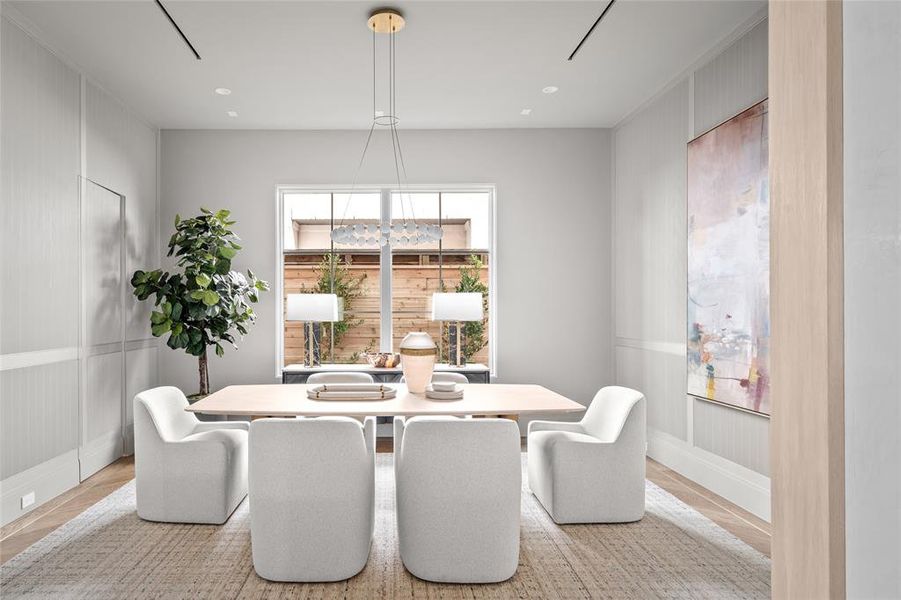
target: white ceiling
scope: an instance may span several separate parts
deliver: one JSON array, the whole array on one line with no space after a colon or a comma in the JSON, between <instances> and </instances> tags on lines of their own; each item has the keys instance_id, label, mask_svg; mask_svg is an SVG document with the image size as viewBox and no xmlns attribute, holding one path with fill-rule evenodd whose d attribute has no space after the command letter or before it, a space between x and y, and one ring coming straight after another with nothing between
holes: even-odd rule
<instances>
[{"instance_id":1,"label":"white ceiling","mask_svg":"<svg viewBox=\"0 0 901 600\"><path fill-rule=\"evenodd\" d=\"M14 9L53 46L146 119L162 128L351 129L368 127L372 104L372 37L364 22L378 2L162 1L203 57L197 61L153 1L31 1L13 2ZM766 5L763 0L618 0L572 62L566 59L607 3L600 1L492 2L393 2L407 17L407 28L397 35L397 106L402 128L611 127ZM234 90L225 98L212 91L219 86ZM540 89L558 85L559 93L546 96ZM532 108L531 116L519 115L522 108ZM239 112L237 119L226 116L229 109Z\"/></svg>"}]
</instances>

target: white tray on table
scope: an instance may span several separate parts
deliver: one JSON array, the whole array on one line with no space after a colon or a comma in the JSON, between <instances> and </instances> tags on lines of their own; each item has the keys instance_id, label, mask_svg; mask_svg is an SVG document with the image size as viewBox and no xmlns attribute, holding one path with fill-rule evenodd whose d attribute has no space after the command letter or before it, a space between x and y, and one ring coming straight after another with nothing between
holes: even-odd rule
<instances>
[{"instance_id":1,"label":"white tray on table","mask_svg":"<svg viewBox=\"0 0 901 600\"><path fill-rule=\"evenodd\" d=\"M308 399L319 400L337 400L360 401L370 400L375 401L396 398L396 391L394 387L383 384L377 384L361 383L357 384L347 383L320 384L307 389Z\"/></svg>"}]
</instances>

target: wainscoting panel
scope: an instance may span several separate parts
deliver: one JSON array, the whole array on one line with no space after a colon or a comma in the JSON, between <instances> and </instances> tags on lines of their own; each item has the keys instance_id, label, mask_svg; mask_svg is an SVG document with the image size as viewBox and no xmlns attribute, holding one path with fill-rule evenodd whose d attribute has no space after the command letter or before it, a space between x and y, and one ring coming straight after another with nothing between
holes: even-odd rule
<instances>
[{"instance_id":1,"label":"wainscoting panel","mask_svg":"<svg viewBox=\"0 0 901 600\"><path fill-rule=\"evenodd\" d=\"M753 414L695 398L692 412L694 421L693 425L694 445L748 468L758 473L769 476L770 471L769 456L769 419L763 416Z\"/></svg>"},{"instance_id":2,"label":"wainscoting panel","mask_svg":"<svg viewBox=\"0 0 901 600\"><path fill-rule=\"evenodd\" d=\"M706 65L694 72L694 129L692 137L696 137L767 97L768 51L767 21L763 20Z\"/></svg>"},{"instance_id":3,"label":"wainscoting panel","mask_svg":"<svg viewBox=\"0 0 901 600\"><path fill-rule=\"evenodd\" d=\"M158 353L157 340L153 339L146 342L152 346L126 350L126 366L125 370L126 376L124 405L125 403L126 428L130 430L129 425L133 423L133 398L142 391L155 387L158 379Z\"/></svg>"},{"instance_id":4,"label":"wainscoting panel","mask_svg":"<svg viewBox=\"0 0 901 600\"><path fill-rule=\"evenodd\" d=\"M4 480L20 472L35 466L78 447L78 362L74 360L0 372L0 437L2 441L2 451L0 455L0 479Z\"/></svg>"},{"instance_id":5,"label":"wainscoting panel","mask_svg":"<svg viewBox=\"0 0 901 600\"><path fill-rule=\"evenodd\" d=\"M639 390L646 395L648 427L666 433L684 441L688 440L687 433L686 404L684 400L685 372L685 355L633 347L618 345L616 349L616 380L618 384Z\"/></svg>"},{"instance_id":6,"label":"wainscoting panel","mask_svg":"<svg viewBox=\"0 0 901 600\"><path fill-rule=\"evenodd\" d=\"M3 84L0 90L3 113L0 138L0 244L0 306L0 355L78 346L78 252L78 189L80 124L79 120L80 100L79 75L37 43L4 16L0 36Z\"/></svg>"}]
</instances>

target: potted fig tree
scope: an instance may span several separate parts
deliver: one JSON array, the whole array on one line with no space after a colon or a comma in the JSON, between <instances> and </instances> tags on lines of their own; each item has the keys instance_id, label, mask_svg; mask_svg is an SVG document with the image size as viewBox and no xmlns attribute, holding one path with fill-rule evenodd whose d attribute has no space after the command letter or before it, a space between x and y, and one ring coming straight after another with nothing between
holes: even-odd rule
<instances>
[{"instance_id":1,"label":"potted fig tree","mask_svg":"<svg viewBox=\"0 0 901 600\"><path fill-rule=\"evenodd\" d=\"M172 273L159 269L148 272L137 270L130 279L134 294L141 302L153 296L155 305L150 317L152 335L158 338L168 334L167 345L173 349L182 349L187 353L198 358L199 389L194 399L207 395L210 391L208 367L208 349L212 347L218 356L224 355L224 343L237 348L236 338L246 335L257 317L250 304L257 302L260 293L269 289L268 282L257 279L250 269L246 275L231 269L232 260L241 248L238 237L229 229L236 222L229 220L230 211L222 209L215 213L202 207L200 215L186 219L175 216L175 232L169 240L167 256L175 256L179 270Z\"/></svg>"}]
</instances>

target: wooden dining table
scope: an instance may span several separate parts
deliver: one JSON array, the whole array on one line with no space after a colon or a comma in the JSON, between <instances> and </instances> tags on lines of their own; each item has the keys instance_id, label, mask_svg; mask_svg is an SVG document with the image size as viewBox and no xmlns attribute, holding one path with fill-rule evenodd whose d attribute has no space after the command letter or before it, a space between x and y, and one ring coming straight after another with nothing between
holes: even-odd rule
<instances>
[{"instance_id":1,"label":"wooden dining table","mask_svg":"<svg viewBox=\"0 0 901 600\"><path fill-rule=\"evenodd\" d=\"M316 385L292 384L235 385L223 388L188 406L187 411L212 415L251 416L411 416L434 415L514 416L543 413L570 413L584 411L584 406L544 387L532 384L462 384L464 398L456 400L437 400L409 392L405 384L389 384L396 389L396 397L383 400L325 400L308 398L307 389Z\"/></svg>"}]
</instances>

